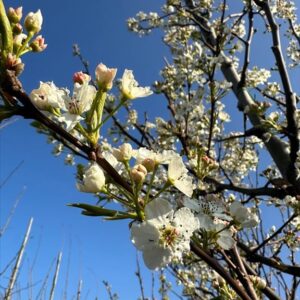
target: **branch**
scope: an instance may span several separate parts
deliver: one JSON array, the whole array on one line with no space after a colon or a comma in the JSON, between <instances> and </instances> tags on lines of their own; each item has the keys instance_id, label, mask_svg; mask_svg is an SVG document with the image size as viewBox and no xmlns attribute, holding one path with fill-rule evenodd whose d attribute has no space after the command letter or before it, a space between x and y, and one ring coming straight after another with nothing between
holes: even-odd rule
<instances>
[{"instance_id":1,"label":"branch","mask_svg":"<svg viewBox=\"0 0 300 300\"><path fill-rule=\"evenodd\" d=\"M230 275L218 262L217 260L216 260L208 254L193 242L191 242L191 249L197 256L203 260L215 271L222 277L225 279L225 280L241 298L241 299L246 300L252 300L247 294L241 285L233 278Z\"/></svg>"},{"instance_id":2,"label":"branch","mask_svg":"<svg viewBox=\"0 0 300 300\"><path fill-rule=\"evenodd\" d=\"M246 254L247 259L251 262L258 262L280 271L284 273L293 275L299 277L300 277L300 266L295 266L287 265L276 260L271 258L269 258L253 253L253 251L247 247L247 246L240 242L237 242L238 247L243 250Z\"/></svg>"},{"instance_id":3,"label":"branch","mask_svg":"<svg viewBox=\"0 0 300 300\"><path fill-rule=\"evenodd\" d=\"M267 243L280 233L281 233L282 230L298 215L294 214L280 227L271 235L258 246L251 252L255 253L259 251L258 250L265 246Z\"/></svg>"},{"instance_id":4,"label":"branch","mask_svg":"<svg viewBox=\"0 0 300 300\"><path fill-rule=\"evenodd\" d=\"M287 128L288 136L290 143L290 159L287 170L287 177L291 183L293 183L297 188L300 192L300 179L296 179L299 177L299 172L295 166L295 164L297 157L297 153L299 150L299 142L300 142L298 130L297 113L297 101L295 93L293 92L290 80L285 61L283 57L280 38L279 27L274 18L269 5L268 1L262 1L254 0L257 5L261 7L265 14L271 29L273 44L272 48L281 79L286 99L286 112Z\"/></svg>"}]
</instances>

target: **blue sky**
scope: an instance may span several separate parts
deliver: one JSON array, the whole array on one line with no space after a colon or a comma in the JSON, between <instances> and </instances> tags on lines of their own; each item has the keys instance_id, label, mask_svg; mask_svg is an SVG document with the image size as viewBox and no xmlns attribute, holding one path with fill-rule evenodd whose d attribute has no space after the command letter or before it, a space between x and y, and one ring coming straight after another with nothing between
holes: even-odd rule
<instances>
[{"instance_id":1,"label":"blue sky","mask_svg":"<svg viewBox=\"0 0 300 300\"><path fill-rule=\"evenodd\" d=\"M0 272L15 255L24 235L30 217L34 218L32 233L23 262L19 288L24 288L31 279L33 286L33 295L37 294L42 282L59 251L64 251L58 286L55 299L61 299L68 277L68 300L75 294L79 278L83 280L83 299L107 298L102 281L107 280L122 299L136 299L139 295L137 280L134 275L136 268L136 252L129 239L128 225L125 221L115 222L106 222L98 218L89 218L81 215L80 210L65 206L71 202L79 202L96 203L91 195L79 193L75 187L75 168L65 166L62 158L55 158L51 153L53 146L46 143L46 137L36 133L27 120L20 119L0 131L0 183L23 160L22 166L0 190L0 224L4 224L11 208L19 194L23 194L7 231L0 241ZM38 1L5 1L5 6L23 6L23 14L41 9L44 19L42 33L48 45L46 51L40 54L23 56L27 67L21 77L25 90L29 92L38 86L39 81L55 81L56 85L71 87L73 72L83 69L78 59L72 56L72 44L77 43L86 59L90 62L92 72L97 64L102 62L109 66L118 68L118 76L121 76L125 68L132 69L138 81L143 85L149 85L158 78L160 68L163 64L163 57L168 52L161 42L161 37L158 33L142 39L127 31L125 20L140 10L157 10L163 1L141 1L137 0L127 1L104 1L94 0L86 2L62 1ZM159 96L153 96L140 103L136 102L137 107L145 111L158 106L162 100ZM146 279L145 286L150 286L150 272L143 271ZM26 298L31 289L24 289L22 296ZM0 285L4 285L6 281L1 278ZM54 270L52 266L51 278Z\"/></svg>"},{"instance_id":2,"label":"blue sky","mask_svg":"<svg viewBox=\"0 0 300 300\"><path fill-rule=\"evenodd\" d=\"M64 166L63 157L55 158L51 153L53 146L46 143L46 137L36 133L27 120L20 119L0 131L0 184L19 163L23 161L22 166L0 190L0 225L4 224L11 208L21 193L22 197L6 233L0 240L0 272L15 255L21 242L30 218L34 218L32 233L23 262L19 288L25 288L31 276L35 296L46 274L59 251L63 251L61 271L55 299L61 299L66 285L68 290L67 299L75 295L78 280L83 279L83 299L107 298L103 285L101 280L108 280L115 291L119 293L121 299L136 299L139 295L137 280L134 275L136 268L136 252L129 239L128 223L125 221L107 222L97 218L89 218L81 215L78 209L67 207L66 203L75 202L95 203L92 196L79 193L75 186L75 168ZM46 51L40 54L30 54L25 56L26 69L21 77L25 90L29 92L38 86L39 81L54 81L57 86L72 87L72 74L82 69L79 59L72 56L72 44L78 43L82 53L90 63L92 73L97 64L102 62L109 66L118 68L117 78L121 76L125 68L132 69L138 81L143 85L149 85L159 78L159 71L164 64L163 56L168 56L168 50L164 47L161 34L157 31L143 38L128 32L125 21L140 10L149 11L157 11L164 1L160 0L119 0L115 1L91 0L87 2L66 0L38 1L29 0L25 1L5 1L6 6L23 6L24 14L41 8L44 18L42 33L48 45ZM162 96L154 95L144 100L136 100L133 107L141 111L147 111L153 116L166 105ZM269 67L272 56L271 49L263 55L255 55L261 52L262 43L258 42L251 53L257 66ZM235 98L231 95L225 99L225 104L235 111L232 124L227 127L235 130L242 118L240 113L237 114ZM147 291L146 295L150 295L150 273L143 269ZM24 289L22 296L26 299L30 290ZM1 277L0 282L1 291L6 281ZM299 76L293 76L293 80L298 80ZM50 278L54 271L52 266Z\"/></svg>"}]
</instances>

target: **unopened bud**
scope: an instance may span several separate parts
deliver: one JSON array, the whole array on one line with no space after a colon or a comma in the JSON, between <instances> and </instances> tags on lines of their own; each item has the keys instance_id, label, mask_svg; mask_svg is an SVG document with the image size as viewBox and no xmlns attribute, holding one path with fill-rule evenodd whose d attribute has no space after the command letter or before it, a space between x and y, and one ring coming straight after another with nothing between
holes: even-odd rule
<instances>
[{"instance_id":1,"label":"unopened bud","mask_svg":"<svg viewBox=\"0 0 300 300\"><path fill-rule=\"evenodd\" d=\"M147 169L141 164L134 166L132 170L131 169L131 174L132 178L135 183L142 183L144 181L147 174Z\"/></svg>"},{"instance_id":2,"label":"unopened bud","mask_svg":"<svg viewBox=\"0 0 300 300\"><path fill-rule=\"evenodd\" d=\"M250 275L250 277L249 275L250 279L253 283L256 288L260 290L265 288L267 285L265 280L258 276Z\"/></svg>"},{"instance_id":3,"label":"unopened bud","mask_svg":"<svg viewBox=\"0 0 300 300\"><path fill-rule=\"evenodd\" d=\"M7 16L10 22L14 24L19 23L22 18L22 7L15 8L9 7L7 14Z\"/></svg>"},{"instance_id":4,"label":"unopened bud","mask_svg":"<svg viewBox=\"0 0 300 300\"><path fill-rule=\"evenodd\" d=\"M106 91L111 89L113 85L113 81L116 75L117 71L117 69L115 68L107 68L107 66L101 63L96 67L95 74L97 83L99 87L100 88Z\"/></svg>"},{"instance_id":5,"label":"unopened bud","mask_svg":"<svg viewBox=\"0 0 300 300\"><path fill-rule=\"evenodd\" d=\"M43 21L43 18L40 10L39 9L36 13L30 12L26 17L24 23L24 25L28 33L30 32L32 34L36 34L41 30Z\"/></svg>"},{"instance_id":6,"label":"unopened bud","mask_svg":"<svg viewBox=\"0 0 300 300\"><path fill-rule=\"evenodd\" d=\"M23 32L23 28L21 24L20 23L16 23L12 28L14 35L18 35L22 33Z\"/></svg>"},{"instance_id":7,"label":"unopened bud","mask_svg":"<svg viewBox=\"0 0 300 300\"><path fill-rule=\"evenodd\" d=\"M45 39L40 35L36 37L34 41L30 44L30 46L33 52L41 52L46 49L47 45L46 43L45 45Z\"/></svg>"},{"instance_id":8,"label":"unopened bud","mask_svg":"<svg viewBox=\"0 0 300 300\"><path fill-rule=\"evenodd\" d=\"M132 147L129 143L125 143L118 148L120 149L113 149L113 154L117 160L121 162L128 161L131 159L132 155Z\"/></svg>"},{"instance_id":9,"label":"unopened bud","mask_svg":"<svg viewBox=\"0 0 300 300\"><path fill-rule=\"evenodd\" d=\"M156 163L154 162L156 161L150 158L147 158L142 161L142 165L146 168L148 172L152 172L155 168Z\"/></svg>"},{"instance_id":10,"label":"unopened bud","mask_svg":"<svg viewBox=\"0 0 300 300\"><path fill-rule=\"evenodd\" d=\"M23 44L25 41L27 37L27 35L22 33L17 35L14 38L14 47L18 49L19 47L23 46Z\"/></svg>"},{"instance_id":11,"label":"unopened bud","mask_svg":"<svg viewBox=\"0 0 300 300\"><path fill-rule=\"evenodd\" d=\"M7 69L10 70L15 71L16 76L19 76L22 72L24 69L24 65L21 60L22 59L18 58L14 55L10 53L9 53L7 57L6 66Z\"/></svg>"},{"instance_id":12,"label":"unopened bud","mask_svg":"<svg viewBox=\"0 0 300 300\"><path fill-rule=\"evenodd\" d=\"M74 73L73 77L73 81L74 83L78 83L82 85L83 84L86 82L88 82L92 79L91 78L88 74L84 73L82 71Z\"/></svg>"}]
</instances>

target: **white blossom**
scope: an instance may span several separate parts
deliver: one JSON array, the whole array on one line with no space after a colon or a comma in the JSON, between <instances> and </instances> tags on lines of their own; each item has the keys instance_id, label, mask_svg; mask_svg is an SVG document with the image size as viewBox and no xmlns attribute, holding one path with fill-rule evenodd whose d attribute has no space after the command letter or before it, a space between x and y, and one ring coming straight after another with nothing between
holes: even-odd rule
<instances>
[{"instance_id":1,"label":"white blossom","mask_svg":"<svg viewBox=\"0 0 300 300\"><path fill-rule=\"evenodd\" d=\"M30 94L30 98L37 108L41 110L48 110L52 107L55 108L59 108L63 105L65 93L65 91L56 87L54 83L52 82L40 82L40 85L38 89L34 89Z\"/></svg>"},{"instance_id":2,"label":"white blossom","mask_svg":"<svg viewBox=\"0 0 300 300\"><path fill-rule=\"evenodd\" d=\"M163 199L155 199L146 205L145 212L146 220L141 223L135 222L131 228L131 237L132 241L138 250L142 251L145 264L150 269L156 269L164 267L171 262L174 257L180 259L183 253L190 250L190 239L194 231L198 229L199 225L199 221L194 216L190 209L186 208L182 208L176 211L172 207L168 201Z\"/></svg>"},{"instance_id":3,"label":"white blossom","mask_svg":"<svg viewBox=\"0 0 300 300\"><path fill-rule=\"evenodd\" d=\"M84 82L83 84L76 83L74 84L73 95L69 97L69 92L67 89L64 98L64 102L62 103L60 108L66 112L59 117L59 121L66 123L66 130L69 131L73 129L80 121L84 119L81 115L86 112L90 109L93 101L96 94L96 90L93 86L88 84L88 82Z\"/></svg>"}]
</instances>

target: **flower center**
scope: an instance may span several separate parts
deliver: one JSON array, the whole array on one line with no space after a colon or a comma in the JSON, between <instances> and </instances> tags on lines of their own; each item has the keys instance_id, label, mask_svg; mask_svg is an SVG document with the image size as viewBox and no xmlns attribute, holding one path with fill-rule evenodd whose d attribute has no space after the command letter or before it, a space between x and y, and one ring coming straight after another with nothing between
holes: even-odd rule
<instances>
[{"instance_id":1,"label":"flower center","mask_svg":"<svg viewBox=\"0 0 300 300\"><path fill-rule=\"evenodd\" d=\"M163 246L165 248L173 248L176 243L178 242L179 238L179 233L177 229L175 227L171 226L165 226L165 225L161 228L160 229L160 233L159 244Z\"/></svg>"},{"instance_id":2,"label":"flower center","mask_svg":"<svg viewBox=\"0 0 300 300\"><path fill-rule=\"evenodd\" d=\"M73 98L71 102L68 103L68 109L71 114L81 115L80 114L82 113L82 109L81 105L82 106L79 100Z\"/></svg>"}]
</instances>

